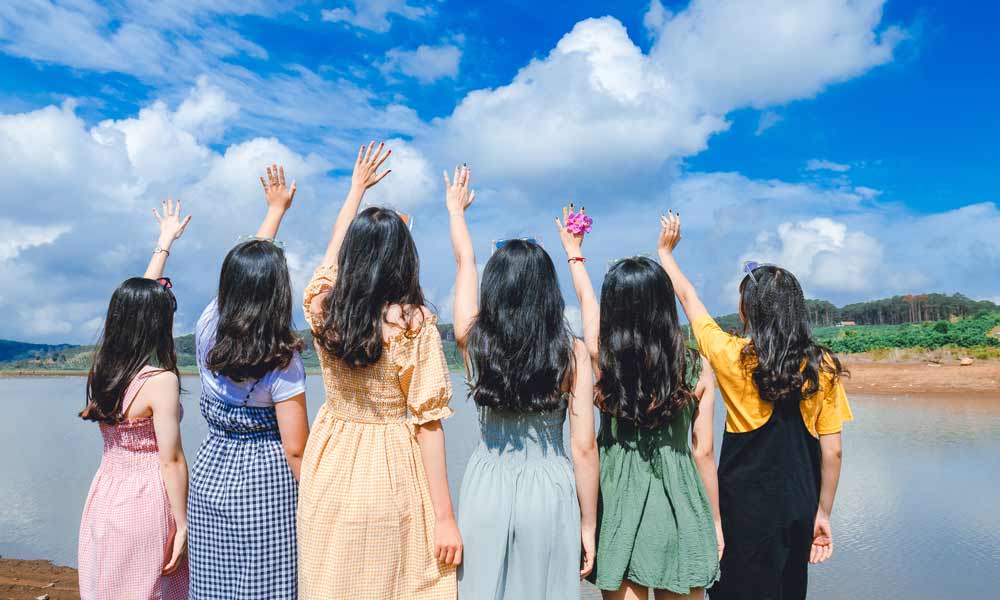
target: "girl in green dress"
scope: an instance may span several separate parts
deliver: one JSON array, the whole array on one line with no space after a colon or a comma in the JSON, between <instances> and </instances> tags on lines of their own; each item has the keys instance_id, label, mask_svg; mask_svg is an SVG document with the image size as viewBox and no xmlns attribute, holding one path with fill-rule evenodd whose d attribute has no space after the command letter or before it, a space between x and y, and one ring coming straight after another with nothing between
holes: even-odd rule
<instances>
[{"instance_id":1,"label":"girl in green dress","mask_svg":"<svg viewBox=\"0 0 1000 600\"><path fill-rule=\"evenodd\" d=\"M619 259L606 274L598 304L581 252L584 232L576 225L580 217L571 204L557 224L582 312L584 340L590 354L597 379L594 393L602 415L598 442L600 457L600 486L596 564L590 578L607 599L645 599L652 589L656 598L704 598L704 589L718 579L723 540L718 507L717 480L713 449L714 384L710 368L687 345L679 325L674 290L662 267L646 257Z\"/></svg>"}]
</instances>

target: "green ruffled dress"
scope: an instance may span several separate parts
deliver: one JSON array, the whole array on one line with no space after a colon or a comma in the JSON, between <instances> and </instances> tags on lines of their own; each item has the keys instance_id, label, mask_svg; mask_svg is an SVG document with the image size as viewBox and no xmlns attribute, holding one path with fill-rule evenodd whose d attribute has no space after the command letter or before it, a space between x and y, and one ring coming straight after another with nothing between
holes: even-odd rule
<instances>
[{"instance_id":1,"label":"green ruffled dress","mask_svg":"<svg viewBox=\"0 0 1000 600\"><path fill-rule=\"evenodd\" d=\"M602 413L598 441L600 460L600 488L596 566L589 579L601 590L618 590L625 579L644 586L684 594L695 588L707 588L720 578L716 535L709 500L694 462L689 442L692 421L697 407L693 404L685 408L670 424L654 429L639 429L630 422ZM692 365L692 372L697 372L698 365Z\"/></svg>"}]
</instances>

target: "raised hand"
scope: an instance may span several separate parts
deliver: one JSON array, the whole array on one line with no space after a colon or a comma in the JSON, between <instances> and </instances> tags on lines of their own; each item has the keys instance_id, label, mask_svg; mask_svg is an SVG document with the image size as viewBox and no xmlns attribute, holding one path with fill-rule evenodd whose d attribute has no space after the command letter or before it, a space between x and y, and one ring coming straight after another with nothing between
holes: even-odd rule
<instances>
[{"instance_id":1,"label":"raised hand","mask_svg":"<svg viewBox=\"0 0 1000 600\"><path fill-rule=\"evenodd\" d=\"M671 209L666 216L661 215L660 219L661 223L661 229L658 240L657 248L659 253L671 254L681 240L681 225L679 213L674 213Z\"/></svg>"},{"instance_id":2,"label":"raised hand","mask_svg":"<svg viewBox=\"0 0 1000 600\"><path fill-rule=\"evenodd\" d=\"M289 209L292 203L296 190L296 182L293 180L290 187L287 187L283 167L273 163L272 165L266 168L266 172L267 178L261 175L260 180L263 187L268 208L278 210L285 211Z\"/></svg>"},{"instance_id":3,"label":"raised hand","mask_svg":"<svg viewBox=\"0 0 1000 600\"><path fill-rule=\"evenodd\" d=\"M160 247L164 249L168 249L170 244L175 240L180 238L191 219L190 215L182 219L181 216L181 201L177 200L176 205L172 199L168 198L162 201L162 216L158 210L153 207L152 211L160 227L160 233L159 237Z\"/></svg>"},{"instance_id":4,"label":"raised hand","mask_svg":"<svg viewBox=\"0 0 1000 600\"><path fill-rule=\"evenodd\" d=\"M574 214L574 206L571 202L568 207L563 206L563 215L562 220L556 217L555 221L561 242L566 253L569 258L577 258L582 256L581 250L585 232L581 230L578 234L570 230L569 226L570 216ZM578 214L585 215L585 208L582 206Z\"/></svg>"},{"instance_id":5,"label":"raised hand","mask_svg":"<svg viewBox=\"0 0 1000 600\"><path fill-rule=\"evenodd\" d=\"M468 166L456 166L453 180L450 180L447 171L443 173L446 190L446 204L450 214L461 215L471 205L474 200L475 194L474 190L470 192L469 187L471 172Z\"/></svg>"},{"instance_id":6,"label":"raised hand","mask_svg":"<svg viewBox=\"0 0 1000 600\"><path fill-rule=\"evenodd\" d=\"M390 173L391 169L379 173L378 169L391 154L391 149L383 152L386 143L380 142L376 149L374 140L366 147L362 146L359 152L352 176L352 189L362 192L374 186Z\"/></svg>"}]
</instances>

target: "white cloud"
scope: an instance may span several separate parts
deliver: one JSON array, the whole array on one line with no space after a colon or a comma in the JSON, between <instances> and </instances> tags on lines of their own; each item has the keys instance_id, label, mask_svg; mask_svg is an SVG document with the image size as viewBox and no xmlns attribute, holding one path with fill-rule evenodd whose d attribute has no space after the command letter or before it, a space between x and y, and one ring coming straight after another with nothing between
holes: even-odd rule
<instances>
[{"instance_id":1,"label":"white cloud","mask_svg":"<svg viewBox=\"0 0 1000 600\"><path fill-rule=\"evenodd\" d=\"M849 293L869 291L872 287L872 277L881 265L883 249L877 240L863 232L849 232L846 224L827 218L817 218L793 223L783 223L778 226L776 233L765 232L760 235L754 247L743 259L777 264L791 270L800 281L807 294L813 297L822 297L827 292Z\"/></svg>"},{"instance_id":2,"label":"white cloud","mask_svg":"<svg viewBox=\"0 0 1000 600\"><path fill-rule=\"evenodd\" d=\"M420 45L414 50L405 50L398 48L391 49L386 54L386 60L378 66L380 70L386 76L398 73L414 78L424 84L429 84L446 77L455 78L459 71L459 64L462 52L460 48L452 44L447 43L438 46Z\"/></svg>"},{"instance_id":3,"label":"white cloud","mask_svg":"<svg viewBox=\"0 0 1000 600\"><path fill-rule=\"evenodd\" d=\"M695 97L698 105L708 111L724 113L741 106L761 108L815 95L831 84L855 77L874 67L891 61L895 46L906 36L900 28L892 26L879 30L884 0L762 0L755 2L735 2L723 0L694 0L666 23L650 55L681 89Z\"/></svg>"},{"instance_id":4,"label":"white cloud","mask_svg":"<svg viewBox=\"0 0 1000 600\"><path fill-rule=\"evenodd\" d=\"M773 111L768 110L761 113L759 117L757 127L754 135L759 136L779 123L784 119L784 117Z\"/></svg>"},{"instance_id":5,"label":"white cloud","mask_svg":"<svg viewBox=\"0 0 1000 600\"><path fill-rule=\"evenodd\" d=\"M856 186L854 189L855 192L860 195L866 199L873 199L877 197L883 193L883 191L872 188L864 186Z\"/></svg>"},{"instance_id":6,"label":"white cloud","mask_svg":"<svg viewBox=\"0 0 1000 600\"><path fill-rule=\"evenodd\" d=\"M648 37L654 40L656 39L668 20L672 17L672 12L664 8L660 0L651 0L648 8L643 17L643 25L647 33Z\"/></svg>"},{"instance_id":7,"label":"white cloud","mask_svg":"<svg viewBox=\"0 0 1000 600\"><path fill-rule=\"evenodd\" d=\"M173 117L174 122L179 128L192 134L199 140L213 140L218 138L225 129L226 125L234 118L239 111L239 106L227 98L223 90L210 83L207 76L198 77L196 86L177 109Z\"/></svg>"},{"instance_id":8,"label":"white cloud","mask_svg":"<svg viewBox=\"0 0 1000 600\"><path fill-rule=\"evenodd\" d=\"M20 223L4 218L0 218L0 232L4 232L0 238L0 262L15 258L24 250L29 248L51 244L62 235L70 231L71 227L65 224L41 226Z\"/></svg>"},{"instance_id":9,"label":"white cloud","mask_svg":"<svg viewBox=\"0 0 1000 600\"><path fill-rule=\"evenodd\" d=\"M822 159L811 159L806 162L805 169L808 171L827 170L837 172L845 172L850 169L850 165L844 164Z\"/></svg>"},{"instance_id":10,"label":"white cloud","mask_svg":"<svg viewBox=\"0 0 1000 600\"><path fill-rule=\"evenodd\" d=\"M414 21L420 21L433 14L433 8L429 6L422 6L411 4L405 0L352 0L353 9L345 7L322 10L321 15L323 20L331 22L344 22L359 28L379 33L385 33L391 28L392 23L388 17L393 16Z\"/></svg>"}]
</instances>

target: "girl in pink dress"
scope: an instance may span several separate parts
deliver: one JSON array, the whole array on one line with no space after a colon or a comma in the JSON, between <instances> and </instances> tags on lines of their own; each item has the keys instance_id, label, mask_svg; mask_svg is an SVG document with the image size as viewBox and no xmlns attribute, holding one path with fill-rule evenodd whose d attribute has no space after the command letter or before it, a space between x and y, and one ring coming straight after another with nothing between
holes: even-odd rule
<instances>
[{"instance_id":1,"label":"girl in pink dress","mask_svg":"<svg viewBox=\"0 0 1000 600\"><path fill-rule=\"evenodd\" d=\"M101 340L95 353L87 384L87 404L79 416L99 423L104 442L103 458L92 483L84 509L79 536L79 577L81 600L182 600L188 597L186 501L188 473L180 437L179 381L172 335L173 317L176 306L169 279L160 277L173 241L180 237L191 217L180 218L180 202L164 201L162 215L153 211L160 223L160 237L144 277L128 279L113 293Z\"/></svg>"}]
</instances>

